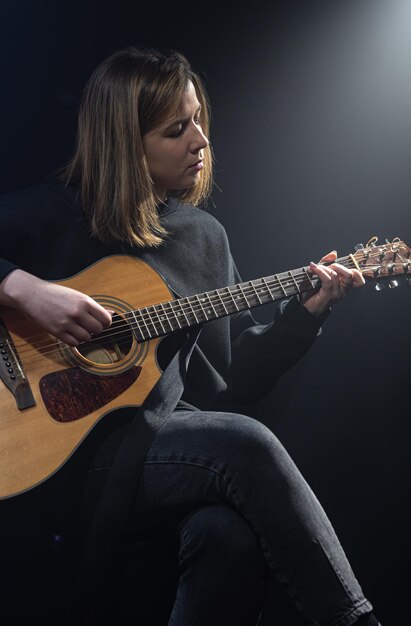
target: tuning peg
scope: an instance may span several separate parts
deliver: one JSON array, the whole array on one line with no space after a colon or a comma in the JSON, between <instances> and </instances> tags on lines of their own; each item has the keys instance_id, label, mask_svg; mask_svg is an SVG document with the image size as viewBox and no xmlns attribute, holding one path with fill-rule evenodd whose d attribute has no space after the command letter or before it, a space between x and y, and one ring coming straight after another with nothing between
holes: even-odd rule
<instances>
[{"instance_id":1,"label":"tuning peg","mask_svg":"<svg viewBox=\"0 0 411 626\"><path fill-rule=\"evenodd\" d=\"M380 282L376 282L375 286L375 290L378 291L380 291L384 289L385 287L385 283Z\"/></svg>"},{"instance_id":2,"label":"tuning peg","mask_svg":"<svg viewBox=\"0 0 411 626\"><path fill-rule=\"evenodd\" d=\"M390 288L394 288L398 287L399 284L397 280L393 279L388 281L388 287Z\"/></svg>"},{"instance_id":3,"label":"tuning peg","mask_svg":"<svg viewBox=\"0 0 411 626\"><path fill-rule=\"evenodd\" d=\"M411 277L407 277L406 280L407 285L410 286L411 286Z\"/></svg>"},{"instance_id":4,"label":"tuning peg","mask_svg":"<svg viewBox=\"0 0 411 626\"><path fill-rule=\"evenodd\" d=\"M357 251L363 249L364 249L364 245L361 243L359 243L354 246L354 250Z\"/></svg>"},{"instance_id":5,"label":"tuning peg","mask_svg":"<svg viewBox=\"0 0 411 626\"><path fill-rule=\"evenodd\" d=\"M378 237L374 236L367 242L366 247L366 248L375 247L378 240Z\"/></svg>"}]
</instances>

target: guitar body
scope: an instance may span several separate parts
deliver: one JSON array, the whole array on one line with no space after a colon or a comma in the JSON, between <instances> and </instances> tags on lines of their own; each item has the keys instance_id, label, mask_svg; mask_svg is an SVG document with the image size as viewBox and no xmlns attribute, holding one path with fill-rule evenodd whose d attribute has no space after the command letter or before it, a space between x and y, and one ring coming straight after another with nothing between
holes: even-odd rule
<instances>
[{"instance_id":1,"label":"guitar body","mask_svg":"<svg viewBox=\"0 0 411 626\"><path fill-rule=\"evenodd\" d=\"M25 491L42 482L64 464L92 428L104 415L121 407L140 406L161 375L156 358L158 338L139 343L132 330L131 311L169 300L172 295L164 281L154 270L141 260L126 256L113 256L103 259L71 278L57 282L89 295L107 309L114 310L112 329L118 328L113 340L91 341L80 351L59 342L16 311L6 307L0 307L0 318L3 323L0 333L0 343L2 347L0 393L1 428L0 447L0 498L6 498Z\"/></svg>"}]
</instances>

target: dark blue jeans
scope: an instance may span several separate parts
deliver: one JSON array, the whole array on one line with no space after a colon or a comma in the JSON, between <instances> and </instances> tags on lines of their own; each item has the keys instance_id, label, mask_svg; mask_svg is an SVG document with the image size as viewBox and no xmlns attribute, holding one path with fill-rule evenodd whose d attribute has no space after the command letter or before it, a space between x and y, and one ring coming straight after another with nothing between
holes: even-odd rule
<instances>
[{"instance_id":1,"label":"dark blue jeans","mask_svg":"<svg viewBox=\"0 0 411 626\"><path fill-rule=\"evenodd\" d=\"M315 625L349 626L373 608L364 596L326 514L286 451L270 430L254 419L236 414L211 412L175 411L159 432L147 455L142 478L128 522L128 531L137 532L163 525L176 528L180 537L179 559L180 577L175 603L168 626L254 626L258 621L264 590L266 571L282 590L305 622ZM88 478L85 501L91 514L112 460L108 447L97 456Z\"/></svg>"}]
</instances>

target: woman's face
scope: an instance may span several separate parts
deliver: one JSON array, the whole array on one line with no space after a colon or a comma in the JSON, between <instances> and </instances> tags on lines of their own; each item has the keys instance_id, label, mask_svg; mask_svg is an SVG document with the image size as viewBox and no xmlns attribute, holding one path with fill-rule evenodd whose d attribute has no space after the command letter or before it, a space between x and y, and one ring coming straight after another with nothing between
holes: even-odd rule
<instances>
[{"instance_id":1,"label":"woman's face","mask_svg":"<svg viewBox=\"0 0 411 626\"><path fill-rule=\"evenodd\" d=\"M200 177L203 166L203 150L209 143L202 130L200 123L200 113L201 107L197 97L193 83L189 80L187 88L183 93L177 115L147 133L143 139L143 147L151 175L154 182L154 191L159 200L164 201L169 190L182 190L190 188L196 185Z\"/></svg>"}]
</instances>

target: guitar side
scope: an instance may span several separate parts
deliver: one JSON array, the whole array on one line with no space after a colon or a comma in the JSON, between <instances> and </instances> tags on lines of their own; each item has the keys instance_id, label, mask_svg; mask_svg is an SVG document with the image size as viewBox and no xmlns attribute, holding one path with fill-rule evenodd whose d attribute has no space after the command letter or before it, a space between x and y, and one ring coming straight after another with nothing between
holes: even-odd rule
<instances>
[{"instance_id":1,"label":"guitar side","mask_svg":"<svg viewBox=\"0 0 411 626\"><path fill-rule=\"evenodd\" d=\"M12 341L14 356L7 345L5 351L11 361L11 368L16 373L16 358L21 367L33 400L27 408L19 409L14 395L0 379L0 406L1 426L0 449L0 498L7 498L30 489L44 481L62 466L98 421L105 415L121 407L141 405L161 375L156 358L159 339L153 339L142 344L130 340L129 356L111 364L109 352L104 345L95 351L103 355L103 364L94 367L94 352L81 357L77 351L60 344L20 313L7 307L0 307L0 316ZM138 258L123 256L113 256L102 259L73 277L56 282L90 295L104 306L115 311L118 320L125 320L126 312L169 300L172 295L168 287L156 271ZM6 362L3 357L1 366L3 379Z\"/></svg>"}]
</instances>

